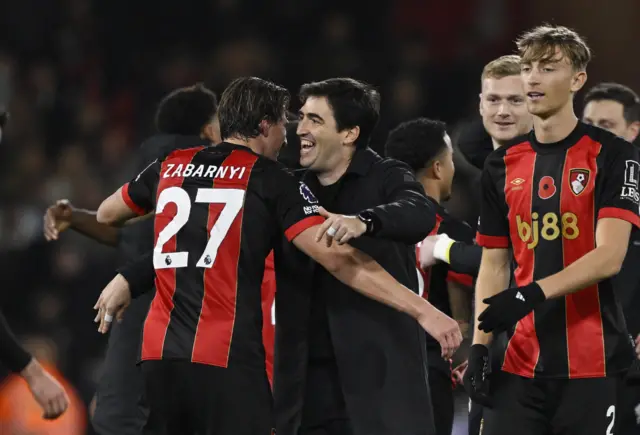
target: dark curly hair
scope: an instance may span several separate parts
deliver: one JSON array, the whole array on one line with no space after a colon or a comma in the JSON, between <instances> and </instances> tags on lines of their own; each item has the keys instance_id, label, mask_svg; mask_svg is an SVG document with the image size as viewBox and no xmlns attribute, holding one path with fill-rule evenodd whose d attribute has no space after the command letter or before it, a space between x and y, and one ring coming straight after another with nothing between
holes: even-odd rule
<instances>
[{"instance_id":1,"label":"dark curly hair","mask_svg":"<svg viewBox=\"0 0 640 435\"><path fill-rule=\"evenodd\" d=\"M389 133L385 146L386 156L403 162L408 165L416 172L426 167L446 149L446 143L444 139L446 132L446 124L442 121L424 118L420 118L404 122L399 125Z\"/></svg>"},{"instance_id":2,"label":"dark curly hair","mask_svg":"<svg viewBox=\"0 0 640 435\"><path fill-rule=\"evenodd\" d=\"M190 136L199 136L205 126L212 121L217 111L218 103L216 94L202 84L197 84L193 86L176 89L163 98L159 104L155 117L155 122L156 128L160 133Z\"/></svg>"}]
</instances>

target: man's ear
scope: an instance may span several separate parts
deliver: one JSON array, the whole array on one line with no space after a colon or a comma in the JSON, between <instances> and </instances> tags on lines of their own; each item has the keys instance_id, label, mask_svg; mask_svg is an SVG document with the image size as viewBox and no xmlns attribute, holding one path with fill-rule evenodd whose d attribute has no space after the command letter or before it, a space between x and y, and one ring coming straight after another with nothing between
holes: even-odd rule
<instances>
[{"instance_id":1,"label":"man's ear","mask_svg":"<svg viewBox=\"0 0 640 435\"><path fill-rule=\"evenodd\" d=\"M346 130L346 134L344 138L343 143L346 145L350 145L355 143L358 138L360 133L360 129L358 125L354 127Z\"/></svg>"},{"instance_id":2,"label":"man's ear","mask_svg":"<svg viewBox=\"0 0 640 435\"><path fill-rule=\"evenodd\" d=\"M262 120L259 125L260 134L265 137L268 137L270 128L271 126L267 120Z\"/></svg>"}]
</instances>

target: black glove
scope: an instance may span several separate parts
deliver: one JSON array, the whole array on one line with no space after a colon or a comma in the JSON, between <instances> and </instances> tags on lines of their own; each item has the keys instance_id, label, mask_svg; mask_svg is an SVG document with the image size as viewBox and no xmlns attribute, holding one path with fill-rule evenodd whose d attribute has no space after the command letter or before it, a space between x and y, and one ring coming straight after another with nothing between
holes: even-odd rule
<instances>
[{"instance_id":1,"label":"black glove","mask_svg":"<svg viewBox=\"0 0 640 435\"><path fill-rule=\"evenodd\" d=\"M479 329L488 333L493 332L496 334L508 330L512 327L521 319L526 316L539 304L545 301L546 297L540 286L535 281L530 284L522 287L510 288L498 294L483 300L489 306L482 312L478 318L479 322Z\"/></svg>"},{"instance_id":2,"label":"black glove","mask_svg":"<svg viewBox=\"0 0 640 435\"><path fill-rule=\"evenodd\" d=\"M463 384L471 400L486 407L492 408L490 397L488 374L490 374L490 365L489 350L486 345L476 344L471 346L468 361L468 366L463 377Z\"/></svg>"}]
</instances>

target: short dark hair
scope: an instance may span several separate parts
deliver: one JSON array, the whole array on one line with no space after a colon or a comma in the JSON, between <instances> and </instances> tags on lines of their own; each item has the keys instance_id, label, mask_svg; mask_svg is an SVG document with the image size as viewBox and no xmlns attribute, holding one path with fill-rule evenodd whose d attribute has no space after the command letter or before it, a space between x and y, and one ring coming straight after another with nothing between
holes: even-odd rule
<instances>
[{"instance_id":1,"label":"short dark hair","mask_svg":"<svg viewBox=\"0 0 640 435\"><path fill-rule=\"evenodd\" d=\"M385 146L386 156L403 162L408 165L416 172L426 167L446 149L446 143L444 139L446 132L446 124L442 121L423 118L420 118L404 122L399 125L389 133Z\"/></svg>"},{"instance_id":2,"label":"short dark hair","mask_svg":"<svg viewBox=\"0 0 640 435\"><path fill-rule=\"evenodd\" d=\"M593 87L585 94L583 102L585 106L592 101L611 100L620 103L623 107L623 115L626 122L629 123L640 121L640 99L634 91L628 87L622 84L608 82L610 83L601 83Z\"/></svg>"},{"instance_id":3,"label":"short dark hair","mask_svg":"<svg viewBox=\"0 0 640 435\"><path fill-rule=\"evenodd\" d=\"M218 114L222 140L236 136L246 139L254 138L260 135L260 124L264 119L271 124L276 124L285 118L290 99L290 94L286 89L269 81L254 77L245 77L236 79L230 83L221 96Z\"/></svg>"},{"instance_id":4,"label":"short dark hair","mask_svg":"<svg viewBox=\"0 0 640 435\"><path fill-rule=\"evenodd\" d=\"M217 110L217 95L200 83L193 86L176 89L163 98L158 106L155 117L155 122L156 128L160 133L182 135L200 135L204 127L213 120Z\"/></svg>"},{"instance_id":5,"label":"short dark hair","mask_svg":"<svg viewBox=\"0 0 640 435\"><path fill-rule=\"evenodd\" d=\"M326 97L329 105L332 109L338 132L358 126L361 130L355 144L357 148L362 148L367 146L373 131L379 121L380 103L380 94L372 86L351 78L332 78L323 81L303 84L299 93L300 99L303 104L308 97Z\"/></svg>"}]
</instances>

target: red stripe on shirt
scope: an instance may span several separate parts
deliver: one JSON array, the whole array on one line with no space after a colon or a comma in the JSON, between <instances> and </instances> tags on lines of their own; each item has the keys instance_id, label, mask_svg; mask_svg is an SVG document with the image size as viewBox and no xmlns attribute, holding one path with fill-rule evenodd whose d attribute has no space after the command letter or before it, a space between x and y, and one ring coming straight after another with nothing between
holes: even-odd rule
<instances>
[{"instance_id":1,"label":"red stripe on shirt","mask_svg":"<svg viewBox=\"0 0 640 435\"><path fill-rule=\"evenodd\" d=\"M471 275L459 273L449 270L447 276L447 281L457 282L458 283L464 285L468 287L472 287L473 285L473 278Z\"/></svg>"},{"instance_id":2,"label":"red stripe on shirt","mask_svg":"<svg viewBox=\"0 0 640 435\"><path fill-rule=\"evenodd\" d=\"M505 199L508 206L508 219L514 257L518 265L514 273L515 279L518 286L525 286L533 281L535 261L534 250L527 246L528 242L520 239L516 222L518 216L530 216L531 212L534 187L534 175L536 159L536 154L529 143L526 142L508 149L504 158L505 166L505 185L504 189ZM527 377L533 377L540 352L540 347L535 328L535 314L533 311L517 323L514 333L507 346L502 370ZM526 181L514 185L512 181L519 179Z\"/></svg>"},{"instance_id":3,"label":"red stripe on shirt","mask_svg":"<svg viewBox=\"0 0 640 435\"><path fill-rule=\"evenodd\" d=\"M228 366L229 355L232 342L237 306L238 276L238 264L240 256L244 205L233 221L226 235L220 244L217 254L210 267L205 269L203 281L204 285L204 294L192 351L192 362L224 367ZM216 178L214 182L215 189L240 189L246 192L253 167L259 156L246 151L235 150L223 162L220 167L230 167L243 168L237 177L228 177ZM207 234L210 234L224 208L221 204L211 203L209 207L207 229Z\"/></svg>"},{"instance_id":4,"label":"red stripe on shirt","mask_svg":"<svg viewBox=\"0 0 640 435\"><path fill-rule=\"evenodd\" d=\"M321 216L316 215L314 216L310 216L305 218L290 226L285 232L285 236L290 242L294 240L298 235L309 228L314 226L323 224L325 222L325 218Z\"/></svg>"},{"instance_id":5,"label":"red stripe on shirt","mask_svg":"<svg viewBox=\"0 0 640 435\"><path fill-rule=\"evenodd\" d=\"M640 227L640 217L638 214L631 211L614 207L607 207L600 209L598 215L598 219L609 218L614 218L626 221L637 227Z\"/></svg>"},{"instance_id":6,"label":"red stripe on shirt","mask_svg":"<svg viewBox=\"0 0 640 435\"><path fill-rule=\"evenodd\" d=\"M143 208L137 205L132 199L128 191L129 187L129 183L127 183L122 186L121 191L121 195L124 201L129 208L135 213L140 216L147 214L147 211Z\"/></svg>"},{"instance_id":7,"label":"red stripe on shirt","mask_svg":"<svg viewBox=\"0 0 640 435\"><path fill-rule=\"evenodd\" d=\"M144 324L141 356L141 360L156 360L162 358L166 333L170 321L171 313L174 307L173 298L176 288L176 268L156 269L156 276L155 280L156 292ZM177 205L169 202L162 212L155 215L154 232L154 247L156 244L160 233L175 217L177 213ZM167 159L163 162L160 174L165 173L169 163L186 165L190 163L194 157L203 147L177 151L169 155ZM160 177L157 191L157 197L166 189L172 187L181 187L184 181L184 177ZM177 235L174 235L163 247L163 252L175 252L177 247Z\"/></svg>"},{"instance_id":8,"label":"red stripe on shirt","mask_svg":"<svg viewBox=\"0 0 640 435\"><path fill-rule=\"evenodd\" d=\"M580 231L577 235L570 229L566 229L562 237L563 255L563 267L567 267L595 248L595 183L598 173L597 158L601 145L595 144L587 135L567 151L563 173L560 204L561 226L566 227L565 223L574 222ZM567 333L567 355L569 371L569 377L605 377L606 371L604 337L598 283L565 297L565 313ZM571 189L572 173L576 170L588 171L588 177L585 188L577 194ZM587 151L597 145L598 151L594 153Z\"/></svg>"}]
</instances>

